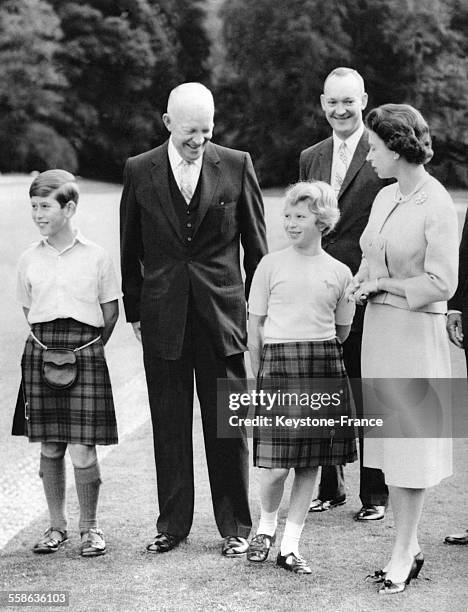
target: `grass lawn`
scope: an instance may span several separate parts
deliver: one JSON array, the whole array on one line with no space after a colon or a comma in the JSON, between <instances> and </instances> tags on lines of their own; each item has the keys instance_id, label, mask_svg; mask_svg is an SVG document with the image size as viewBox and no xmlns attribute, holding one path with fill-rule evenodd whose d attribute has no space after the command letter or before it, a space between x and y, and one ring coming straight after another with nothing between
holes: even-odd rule
<instances>
[{"instance_id":1,"label":"grass lawn","mask_svg":"<svg viewBox=\"0 0 468 612\"><path fill-rule=\"evenodd\" d=\"M468 440L454 440L454 476L429 492L420 532L426 562L419 579L400 596L378 597L375 586L363 582L364 575L380 567L387 557L393 537L393 521L390 512L385 520L370 525L353 522L352 515L359 508L357 464L346 467L348 504L332 511L308 517L301 549L314 570L310 577L297 577L275 567L276 548L266 563L256 567L242 559L224 559L219 553L221 543L212 514L198 406L194 410L194 443L196 490L194 525L188 541L167 555L148 555L144 548L155 532L157 505L151 431L143 379L140 351L122 317L107 352L116 395L122 442L108 453L102 461L103 485L100 503L101 524L107 535L109 554L97 559L81 559L78 554L78 508L73 486L69 492L70 543L55 555L43 558L29 552L32 545L47 525L44 503L24 524L24 528L0 550L0 590L68 590L71 611L106 610L217 610L230 611L297 610L349 612L385 610L467 612L468 589L466 578L467 548L444 546L443 537L458 528L467 528L468 478ZM1 311L0 390L5 401L0 416L0 531L8 523L21 525L35 492L41 492L37 471L38 446L8 436L19 376L17 365L27 328L14 302L14 268L18 254L37 236L29 216L26 195L29 177L1 177L0 186L2 208L0 281L4 290ZM117 212L120 187L84 181L79 224L85 234L104 245L117 260ZM280 192L266 192L266 213L270 248L280 248L283 240L280 219L281 203ZM251 496L254 527L258 518L258 470L251 469ZM18 488L18 478L29 486L14 508L2 514L2 498L6 504ZM452 351L455 375L465 376L461 351ZM456 192L461 218L468 193ZM280 533L287 507L286 495L281 508Z\"/></svg>"}]
</instances>

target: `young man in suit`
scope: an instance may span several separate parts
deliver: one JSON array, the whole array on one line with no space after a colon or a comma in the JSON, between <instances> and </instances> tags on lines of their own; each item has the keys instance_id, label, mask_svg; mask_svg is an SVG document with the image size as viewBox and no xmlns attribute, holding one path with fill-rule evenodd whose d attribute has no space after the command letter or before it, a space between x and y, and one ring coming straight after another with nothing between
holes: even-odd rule
<instances>
[{"instance_id":1,"label":"young man in suit","mask_svg":"<svg viewBox=\"0 0 468 612\"><path fill-rule=\"evenodd\" d=\"M459 252L459 274L457 290L454 295L448 303L448 312L446 325L449 338L453 344L459 348L463 348L465 352L465 356L468 370L468 347L466 330L468 329L468 213L465 218ZM445 543L455 545L468 545L468 528L465 532L461 532L449 535L445 539Z\"/></svg>"},{"instance_id":2,"label":"young man in suit","mask_svg":"<svg viewBox=\"0 0 468 612\"><path fill-rule=\"evenodd\" d=\"M124 172L124 186L121 203L121 260L125 312L142 344L153 428L159 507L156 538L146 547L149 552L164 553L177 546L189 533L193 518L194 496L192 440L193 378L195 374L202 419L206 454L215 519L224 541L222 551L225 556L236 556L247 552L251 520L248 501L248 450L244 432L237 439L222 439L217 437L217 379L240 379L245 377L243 353L246 349L246 300L254 270L267 249L262 197L250 157L247 153L221 147L210 142L214 124L214 104L211 92L200 83L184 83L171 92L163 120L171 136L163 145L128 160ZM244 250L245 289L240 270L240 242Z\"/></svg>"},{"instance_id":3,"label":"young man in suit","mask_svg":"<svg viewBox=\"0 0 468 612\"><path fill-rule=\"evenodd\" d=\"M339 202L340 219L334 230L323 239L323 247L329 254L349 266L353 274L357 272L361 259L359 239L367 223L371 207L376 194L387 183L379 179L366 158L369 149L367 133L363 123L362 113L368 103L362 76L353 69L341 67L333 70L325 79L321 105L332 131L332 136L302 152L300 158L300 180L322 180L330 183L335 190ZM356 520L364 521L383 519L388 493L382 471L362 467L363 441L360 435L361 466L360 471L360 495L362 507L355 516ZM346 496L343 466L322 467L322 475L317 499L312 502L310 511L315 512L327 510L346 503ZM358 306L349 337L343 345L344 362L350 379L361 379L361 345L364 308ZM355 383L353 389L358 416L362 409L360 385Z\"/></svg>"}]
</instances>

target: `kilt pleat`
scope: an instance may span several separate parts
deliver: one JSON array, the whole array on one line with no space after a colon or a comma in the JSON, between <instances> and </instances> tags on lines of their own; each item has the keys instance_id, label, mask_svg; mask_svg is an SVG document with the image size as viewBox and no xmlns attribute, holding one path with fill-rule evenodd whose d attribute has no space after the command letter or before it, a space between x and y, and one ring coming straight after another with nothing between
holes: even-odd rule
<instances>
[{"instance_id":1,"label":"kilt pleat","mask_svg":"<svg viewBox=\"0 0 468 612\"><path fill-rule=\"evenodd\" d=\"M30 441L74 443L88 445L109 445L118 443L117 428L111 384L105 356L103 343L99 341L77 352L78 376L76 383L69 390L53 390L43 383L41 376L43 350L30 335L26 341L21 361L22 378L13 425L13 435L27 435ZM58 319L50 322L34 324L32 330L35 336L47 347L62 348L77 348L96 338L100 332L97 328L78 322L73 319Z\"/></svg>"},{"instance_id":2,"label":"kilt pleat","mask_svg":"<svg viewBox=\"0 0 468 612\"><path fill-rule=\"evenodd\" d=\"M345 395L341 408L343 414L352 414L352 401L343 360L341 346L337 340L278 343L269 343L264 345L261 358L258 380L259 388L266 384L274 389L287 388L290 379L306 379L310 378L331 379L340 383ZM254 464L258 467L275 468L307 467L337 465L353 462L357 459L355 436L347 433L346 438L338 438L323 432L321 437L302 437L298 435L288 435L284 427L258 427L254 436Z\"/></svg>"}]
</instances>

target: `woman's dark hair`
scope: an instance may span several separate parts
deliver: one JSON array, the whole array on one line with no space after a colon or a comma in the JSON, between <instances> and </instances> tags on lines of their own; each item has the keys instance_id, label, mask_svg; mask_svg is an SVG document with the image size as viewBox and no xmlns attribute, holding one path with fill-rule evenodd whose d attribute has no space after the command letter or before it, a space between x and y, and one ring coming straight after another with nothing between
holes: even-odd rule
<instances>
[{"instance_id":1,"label":"woman's dark hair","mask_svg":"<svg viewBox=\"0 0 468 612\"><path fill-rule=\"evenodd\" d=\"M367 127L381 138L389 149L396 152L408 162L415 164L426 164L433 156L432 144L428 125L419 111L410 105L404 104L386 104L373 109L366 115L365 122Z\"/></svg>"},{"instance_id":2,"label":"woman's dark hair","mask_svg":"<svg viewBox=\"0 0 468 612\"><path fill-rule=\"evenodd\" d=\"M78 203L79 193L78 187L74 175L65 170L57 169L52 169L40 173L34 180L29 189L29 196L49 197L52 194L62 208L71 200L76 204Z\"/></svg>"}]
</instances>

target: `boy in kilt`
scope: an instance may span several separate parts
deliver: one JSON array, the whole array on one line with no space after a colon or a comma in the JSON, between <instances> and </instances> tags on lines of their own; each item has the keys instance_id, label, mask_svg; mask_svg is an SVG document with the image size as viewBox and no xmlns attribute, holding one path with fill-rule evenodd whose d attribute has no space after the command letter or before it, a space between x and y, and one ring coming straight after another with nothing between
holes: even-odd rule
<instances>
[{"instance_id":1,"label":"boy in kilt","mask_svg":"<svg viewBox=\"0 0 468 612\"><path fill-rule=\"evenodd\" d=\"M118 317L118 299L121 294L110 257L104 249L88 240L72 228L71 221L75 213L79 195L75 177L67 171L55 169L44 172L36 177L30 187L32 217L42 237L22 254L18 264L17 295L31 329L21 359L22 379L13 425L13 435L26 435L30 442L41 442L40 471L50 515L50 526L33 548L34 553L45 554L56 552L67 540L67 523L65 507L66 482L64 457L67 445L74 468L76 488L80 509L79 527L81 536L80 554L85 558L105 554L106 546L103 533L98 527L96 515L101 479L95 444L117 444L118 438L111 385L103 347L110 337ZM59 388L63 381L48 381L44 373L47 359L44 355L69 355L62 349L72 349L72 369L77 379Z\"/></svg>"},{"instance_id":2,"label":"boy in kilt","mask_svg":"<svg viewBox=\"0 0 468 612\"><path fill-rule=\"evenodd\" d=\"M340 414L349 414L350 399L341 345L349 334L355 306L345 297L345 291L352 278L349 268L321 249L321 237L335 227L339 214L335 193L327 183L317 182L298 182L287 190L284 212L284 227L291 244L287 249L265 255L254 274L249 301L249 348L253 372L260 388L273 385L274 390L291 388L291 379L332 379L333 384L339 384L344 391ZM284 491L284 484L290 470L294 468L294 480L285 528L276 564L297 574L310 574L311 570L306 560L299 555L299 541L312 497L319 466L343 464L357 460L354 436L351 431L342 439L334 436L334 430L313 432L304 428L297 434L274 425L257 428L254 440L254 465L261 468L261 515L257 533L249 544L248 561L261 562L266 560L275 537L278 511Z\"/></svg>"}]
</instances>

